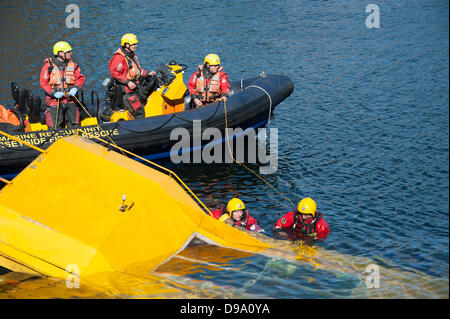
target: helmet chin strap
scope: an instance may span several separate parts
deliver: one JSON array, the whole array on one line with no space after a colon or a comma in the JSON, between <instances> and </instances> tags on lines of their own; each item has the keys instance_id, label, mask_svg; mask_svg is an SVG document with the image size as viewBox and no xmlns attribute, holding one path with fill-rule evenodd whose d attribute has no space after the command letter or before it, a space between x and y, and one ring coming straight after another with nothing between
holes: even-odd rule
<instances>
[{"instance_id":1,"label":"helmet chin strap","mask_svg":"<svg viewBox=\"0 0 450 319\"><path fill-rule=\"evenodd\" d=\"M205 76L212 77L214 75L210 70L210 66L211 66L208 62L208 65L204 64L204 68L206 72L205 71Z\"/></svg>"},{"instance_id":2,"label":"helmet chin strap","mask_svg":"<svg viewBox=\"0 0 450 319\"><path fill-rule=\"evenodd\" d=\"M131 58L135 57L134 56L134 52L130 50L130 44L128 43L126 43L124 44L126 45L122 47L125 54ZM128 44L128 47L126 47L127 44Z\"/></svg>"}]
</instances>

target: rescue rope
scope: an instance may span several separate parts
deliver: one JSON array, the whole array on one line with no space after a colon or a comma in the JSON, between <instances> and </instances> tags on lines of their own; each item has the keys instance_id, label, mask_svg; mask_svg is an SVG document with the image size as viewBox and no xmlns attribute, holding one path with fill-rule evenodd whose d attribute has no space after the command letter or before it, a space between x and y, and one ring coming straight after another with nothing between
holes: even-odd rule
<instances>
[{"instance_id":1,"label":"rescue rope","mask_svg":"<svg viewBox=\"0 0 450 319\"><path fill-rule=\"evenodd\" d=\"M58 121L59 109L60 105L60 101L61 100L57 99L57 103L56 116L56 122L53 127L55 132L56 129L57 131Z\"/></svg>"},{"instance_id":2,"label":"rescue rope","mask_svg":"<svg viewBox=\"0 0 450 319\"><path fill-rule=\"evenodd\" d=\"M20 143L25 145L42 153L45 153L46 151L25 141L22 140L14 136L0 130L0 134L5 136Z\"/></svg>"},{"instance_id":3,"label":"rescue rope","mask_svg":"<svg viewBox=\"0 0 450 319\"><path fill-rule=\"evenodd\" d=\"M116 147L117 145L112 139L106 131L105 132L98 122L97 125L100 129L102 131L106 133L106 137L111 141L112 145L113 143ZM91 118L93 117L88 111L77 98L76 96L73 96L76 100L81 106L84 110ZM77 129L77 131L76 135L78 136L79 131L82 131L83 133L87 133L81 130L82 129ZM124 156L126 155L121 151ZM110 144L108 141L107 144ZM91 135L90 133L89 135Z\"/></svg>"},{"instance_id":4,"label":"rescue rope","mask_svg":"<svg viewBox=\"0 0 450 319\"><path fill-rule=\"evenodd\" d=\"M2 177L0 177L0 181L6 184L10 184L12 182Z\"/></svg>"},{"instance_id":5,"label":"rescue rope","mask_svg":"<svg viewBox=\"0 0 450 319\"><path fill-rule=\"evenodd\" d=\"M224 100L223 104L224 104L225 124L225 131L228 149L228 150L233 161L246 169L252 173L257 177L260 179L270 187L277 193L286 200L293 206L295 206L295 204L279 191L271 184L267 181L261 176L257 173L245 165L245 164L237 162L233 156L229 142L228 130L227 113L226 107L226 103Z\"/></svg>"},{"instance_id":6,"label":"rescue rope","mask_svg":"<svg viewBox=\"0 0 450 319\"><path fill-rule=\"evenodd\" d=\"M40 147L49 141L57 132L57 130L53 130L50 136L47 136L44 141L34 146L39 147ZM2 145L0 146L10 150L20 152L26 151L30 151L30 148L18 149L19 148L9 147L5 145ZM21 140L17 142L19 142L23 144L26 144ZM0 134L4 134L2 133L0 132ZM26 131L25 133L27 133Z\"/></svg>"},{"instance_id":7,"label":"rescue rope","mask_svg":"<svg viewBox=\"0 0 450 319\"><path fill-rule=\"evenodd\" d=\"M250 85L245 88L247 88L252 87L261 89L264 93L268 96L270 104L269 105L269 111L268 122L267 126L270 130L270 122L272 110L272 101L271 97L267 91L261 87L256 85ZM267 133L266 136L267 138Z\"/></svg>"}]
</instances>

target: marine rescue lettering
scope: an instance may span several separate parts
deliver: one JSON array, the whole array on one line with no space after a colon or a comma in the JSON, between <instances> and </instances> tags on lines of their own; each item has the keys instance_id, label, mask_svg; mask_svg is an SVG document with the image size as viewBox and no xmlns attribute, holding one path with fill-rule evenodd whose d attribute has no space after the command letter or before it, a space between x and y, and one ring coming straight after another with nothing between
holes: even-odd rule
<instances>
[{"instance_id":1,"label":"marine rescue lettering","mask_svg":"<svg viewBox=\"0 0 450 319\"><path fill-rule=\"evenodd\" d=\"M17 138L31 145L40 147L41 146L48 143L52 143L61 138L73 135L77 133L77 129L67 129L65 130L61 130L54 132L50 131L34 132L18 134L14 135ZM95 137L104 138L108 136L112 136L119 135L118 128L105 130L98 127L88 127L86 128L78 129L78 135L88 139ZM5 136L0 135L0 148L11 148L28 147L23 145L23 143L13 140Z\"/></svg>"}]
</instances>

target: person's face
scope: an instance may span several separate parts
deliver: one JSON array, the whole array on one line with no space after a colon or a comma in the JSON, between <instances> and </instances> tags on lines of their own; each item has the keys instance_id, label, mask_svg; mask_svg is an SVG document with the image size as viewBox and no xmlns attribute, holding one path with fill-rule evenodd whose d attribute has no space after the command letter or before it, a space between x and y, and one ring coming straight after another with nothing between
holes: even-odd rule
<instances>
[{"instance_id":1,"label":"person's face","mask_svg":"<svg viewBox=\"0 0 450 319\"><path fill-rule=\"evenodd\" d=\"M129 51L135 52L137 48L137 42L136 44L130 45L129 49L131 50Z\"/></svg>"},{"instance_id":2,"label":"person's face","mask_svg":"<svg viewBox=\"0 0 450 319\"><path fill-rule=\"evenodd\" d=\"M241 220L242 216L244 211L242 210L235 210L237 211L233 211L232 216L233 219L237 221Z\"/></svg>"},{"instance_id":3,"label":"person's face","mask_svg":"<svg viewBox=\"0 0 450 319\"><path fill-rule=\"evenodd\" d=\"M61 51L58 54L58 56L62 61L67 60L71 60L72 55L72 51L65 52L65 53Z\"/></svg>"},{"instance_id":4,"label":"person's face","mask_svg":"<svg viewBox=\"0 0 450 319\"><path fill-rule=\"evenodd\" d=\"M214 74L217 73L218 69L219 69L220 65L210 65L209 68L210 73Z\"/></svg>"},{"instance_id":5,"label":"person's face","mask_svg":"<svg viewBox=\"0 0 450 319\"><path fill-rule=\"evenodd\" d=\"M301 213L301 216L303 220L307 220L308 219L313 218L312 214L305 214Z\"/></svg>"}]
</instances>

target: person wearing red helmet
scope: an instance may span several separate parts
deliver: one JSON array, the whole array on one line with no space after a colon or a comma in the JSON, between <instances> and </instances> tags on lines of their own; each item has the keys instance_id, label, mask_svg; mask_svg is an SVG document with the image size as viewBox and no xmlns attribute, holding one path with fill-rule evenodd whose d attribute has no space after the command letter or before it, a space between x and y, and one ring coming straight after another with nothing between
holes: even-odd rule
<instances>
[{"instance_id":1,"label":"person wearing red helmet","mask_svg":"<svg viewBox=\"0 0 450 319\"><path fill-rule=\"evenodd\" d=\"M325 239L330 232L329 224L323 219L323 215L317 211L317 206L314 200L308 197L301 200L298 205L295 211L289 212L279 219L277 221L274 226L274 237L284 239Z\"/></svg>"}]
</instances>

